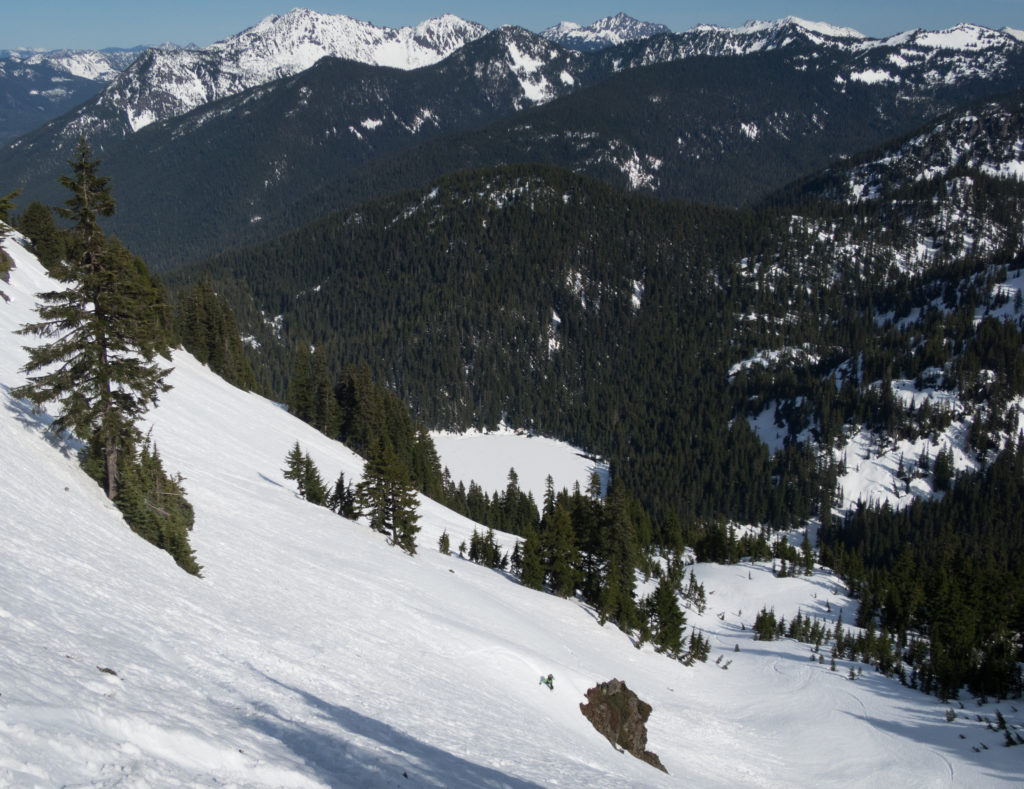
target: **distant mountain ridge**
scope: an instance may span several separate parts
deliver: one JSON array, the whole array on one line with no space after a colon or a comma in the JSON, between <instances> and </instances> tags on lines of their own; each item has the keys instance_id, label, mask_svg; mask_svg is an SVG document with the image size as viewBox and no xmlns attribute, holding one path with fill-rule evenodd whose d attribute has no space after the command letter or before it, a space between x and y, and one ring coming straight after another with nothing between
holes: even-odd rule
<instances>
[{"instance_id":1,"label":"distant mountain ridge","mask_svg":"<svg viewBox=\"0 0 1024 789\"><path fill-rule=\"evenodd\" d=\"M325 14L305 9L296 9L286 14L269 16L247 30L204 48L163 47L149 50L132 65L112 60L113 67L88 69L84 55L79 55L77 70L111 82L91 106L83 106L74 117L63 123L60 135L75 140L81 133L124 136L155 122L174 118L200 106L308 69L321 57L339 57L367 64L410 70L436 63L489 32L485 27L449 14L397 29L376 26L344 15ZM913 30L883 39L869 39L856 30L790 17L774 21L753 21L735 29L702 24L677 35L664 25L639 21L622 13L582 26L565 22L543 31L541 37L567 49L592 53L631 43L644 45L646 58L617 63L616 69L703 55L740 55L792 46L800 42L864 53L877 48L908 47L918 53L943 50L997 56L999 51L1022 43L1012 30L1000 31L964 24L942 31ZM890 72L880 71L864 78L892 79ZM87 53L105 63L99 53Z\"/></svg>"},{"instance_id":2,"label":"distant mountain ridge","mask_svg":"<svg viewBox=\"0 0 1024 789\"><path fill-rule=\"evenodd\" d=\"M671 29L662 24L640 21L622 13L595 21L591 25L584 26L571 22L563 22L548 28L541 32L542 37L569 49L591 52L624 43L657 35L672 34Z\"/></svg>"},{"instance_id":3,"label":"distant mountain ridge","mask_svg":"<svg viewBox=\"0 0 1024 789\"><path fill-rule=\"evenodd\" d=\"M654 35L588 53L568 48L512 25L491 32L449 16L391 33L353 20L297 10L203 50L149 50L96 99L0 150L0 178L27 198L54 202L58 176L78 135L86 135L115 178L124 207L115 218L115 231L159 269L283 232L335 210L424 183L454 169L533 161L562 166L657 196L737 205L756 200L842 156L856 155L962 105L1015 89L1024 79L1024 43L1010 33L965 24L943 31L911 31L886 39L869 39L852 30L791 18L730 29L702 25L685 33ZM417 68L400 69L319 54L342 46L363 58L411 63L409 52L436 62Z\"/></svg>"},{"instance_id":4,"label":"distant mountain ridge","mask_svg":"<svg viewBox=\"0 0 1024 789\"><path fill-rule=\"evenodd\" d=\"M110 49L99 51L67 50L40 51L24 50L0 50L0 144L37 128L50 119L59 116L94 96L145 50L144 46L131 49Z\"/></svg>"}]
</instances>

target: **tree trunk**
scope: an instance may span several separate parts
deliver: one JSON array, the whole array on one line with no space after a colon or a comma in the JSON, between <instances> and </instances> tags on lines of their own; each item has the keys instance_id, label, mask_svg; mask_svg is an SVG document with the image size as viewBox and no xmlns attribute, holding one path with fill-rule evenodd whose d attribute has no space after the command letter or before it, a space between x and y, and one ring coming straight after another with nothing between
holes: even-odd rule
<instances>
[{"instance_id":1,"label":"tree trunk","mask_svg":"<svg viewBox=\"0 0 1024 789\"><path fill-rule=\"evenodd\" d=\"M105 440L106 478L106 492L108 499L113 500L116 498L119 489L118 456L118 446L116 438L108 434Z\"/></svg>"}]
</instances>

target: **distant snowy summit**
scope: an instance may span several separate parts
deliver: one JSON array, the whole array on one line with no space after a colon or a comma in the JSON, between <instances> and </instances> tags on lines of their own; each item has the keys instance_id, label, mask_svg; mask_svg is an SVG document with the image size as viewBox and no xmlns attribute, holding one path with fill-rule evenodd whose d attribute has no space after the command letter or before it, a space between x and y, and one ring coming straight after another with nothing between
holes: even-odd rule
<instances>
[{"instance_id":1,"label":"distant snowy summit","mask_svg":"<svg viewBox=\"0 0 1024 789\"><path fill-rule=\"evenodd\" d=\"M595 51L627 42L664 34L671 34L671 29L662 24L640 21L623 13L619 13L596 21L585 27L576 23L564 21L543 31L540 35L550 41L564 47L581 51Z\"/></svg>"},{"instance_id":2,"label":"distant snowy summit","mask_svg":"<svg viewBox=\"0 0 1024 789\"><path fill-rule=\"evenodd\" d=\"M811 21L793 16L789 16L776 20L751 20L737 28L716 28L741 35L796 28L806 32L830 38L849 39L867 39L865 35L852 28L835 26L828 23ZM714 28L708 25L699 27Z\"/></svg>"},{"instance_id":3,"label":"distant snowy summit","mask_svg":"<svg viewBox=\"0 0 1024 789\"><path fill-rule=\"evenodd\" d=\"M923 49L942 50L979 51L1014 46L1024 39L1024 32L1008 28L997 30L974 24L962 23L943 30L929 31L918 28L883 38L871 38L852 28L835 26L828 23L811 21L792 16L770 21L753 20L734 28L703 24L689 29L686 34L711 33L736 40L746 40L761 48L776 40L775 46L784 45L790 35L798 35L820 45L826 44L863 50L906 45Z\"/></svg>"},{"instance_id":4,"label":"distant snowy summit","mask_svg":"<svg viewBox=\"0 0 1024 789\"><path fill-rule=\"evenodd\" d=\"M123 133L134 132L154 122L176 117L205 104L307 69L324 57L336 57L373 65L410 70L434 63L488 32L485 27L449 14L425 21L413 27L383 28L342 15L333 15L297 8L285 15L270 15L251 28L202 49L152 49L117 77L88 116L82 119L86 127L102 126L113 132L124 123Z\"/></svg>"},{"instance_id":5,"label":"distant snowy summit","mask_svg":"<svg viewBox=\"0 0 1024 789\"><path fill-rule=\"evenodd\" d=\"M372 65L409 70L436 64L490 33L484 26L447 14L399 29L375 26L346 16L296 9L286 14L269 16L247 30L204 48L161 47L146 51L116 76L92 102L79 105L75 115L50 133L68 142L84 134L121 137L219 100L304 71L326 56ZM998 31L966 23L943 31L913 30L884 39L870 39L856 30L790 17L773 21L752 21L734 29L703 24L674 35L665 25L639 21L623 13L583 26L563 21L539 35L515 27L517 38L493 56L507 60L523 95L517 109L562 95L576 84L575 69L565 66L551 76L545 72L556 59L589 57L587 53L619 46L626 50L615 69L637 67L695 56L735 56L789 47L799 42L816 48L847 51L863 59L872 53L897 48L885 64L873 64L841 78L878 84L902 80L901 69L921 66L938 51L942 57L961 56L962 67L943 77L956 80L968 74L994 74L1005 67L1007 54L1020 52L1021 31ZM482 66L481 74L490 78L493 70ZM53 148L52 137L44 143ZM496 83L491 92L503 89Z\"/></svg>"},{"instance_id":6,"label":"distant snowy summit","mask_svg":"<svg viewBox=\"0 0 1024 789\"><path fill-rule=\"evenodd\" d=\"M5 61L8 68L19 69L23 72L31 67L48 66L55 72L94 81L107 82L112 80L147 48L142 46L129 49L79 50L62 49L49 51L37 50L0 50L0 71L3 71Z\"/></svg>"},{"instance_id":7,"label":"distant snowy summit","mask_svg":"<svg viewBox=\"0 0 1024 789\"><path fill-rule=\"evenodd\" d=\"M206 51L220 53L226 60L251 70L281 76L309 68L321 57L331 56L354 60L365 64L411 69L435 63L488 31L485 27L447 13L415 25L395 29L381 27L343 15L332 15L304 9L296 9L286 14L269 16L251 28L208 47Z\"/></svg>"}]
</instances>

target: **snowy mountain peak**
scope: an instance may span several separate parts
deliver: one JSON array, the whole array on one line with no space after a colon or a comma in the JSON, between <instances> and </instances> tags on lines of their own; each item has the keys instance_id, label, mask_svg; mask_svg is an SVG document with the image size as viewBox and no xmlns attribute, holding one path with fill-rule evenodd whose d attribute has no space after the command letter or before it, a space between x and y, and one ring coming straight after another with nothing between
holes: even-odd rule
<instances>
[{"instance_id":1,"label":"snowy mountain peak","mask_svg":"<svg viewBox=\"0 0 1024 789\"><path fill-rule=\"evenodd\" d=\"M1000 31L977 25L962 23L948 29L937 31L914 31L909 37L909 42L925 48L967 51L975 51L1003 47L1009 42L1016 42L1021 39L1008 30Z\"/></svg>"},{"instance_id":2,"label":"snowy mountain peak","mask_svg":"<svg viewBox=\"0 0 1024 789\"><path fill-rule=\"evenodd\" d=\"M806 32L830 38L851 39L863 39L867 37L855 29L835 26L827 23L810 21L793 16L789 16L772 21L752 20L747 22L741 27L732 29L734 33L758 33L766 31L775 31L786 28L798 28Z\"/></svg>"},{"instance_id":3,"label":"snowy mountain peak","mask_svg":"<svg viewBox=\"0 0 1024 789\"><path fill-rule=\"evenodd\" d=\"M222 52L232 60L249 62L272 68L276 62L281 69L297 66L304 69L323 56L343 57L366 63L406 69L415 68L438 61L465 43L488 32L483 27L449 14L426 21L414 27L391 28L375 26L342 14L334 15L303 9L295 9L282 16L270 15L248 30L212 45L209 49Z\"/></svg>"},{"instance_id":4,"label":"snowy mountain peak","mask_svg":"<svg viewBox=\"0 0 1024 789\"><path fill-rule=\"evenodd\" d=\"M344 15L333 15L297 8L284 15L270 15L249 29L202 49L151 50L107 88L95 107L87 108L69 133L76 137L86 128L106 127L127 134L157 121L176 117L205 104L308 69L323 57L336 57L368 64L409 70L438 62L459 48L487 33L484 27L447 14L412 27L380 28Z\"/></svg>"},{"instance_id":5,"label":"snowy mountain peak","mask_svg":"<svg viewBox=\"0 0 1024 789\"><path fill-rule=\"evenodd\" d=\"M657 35L671 33L670 29L664 25L640 21L621 12L618 14L600 19L585 27L572 22L562 22L543 31L540 36L565 47L583 51L593 51L616 45Z\"/></svg>"}]
</instances>

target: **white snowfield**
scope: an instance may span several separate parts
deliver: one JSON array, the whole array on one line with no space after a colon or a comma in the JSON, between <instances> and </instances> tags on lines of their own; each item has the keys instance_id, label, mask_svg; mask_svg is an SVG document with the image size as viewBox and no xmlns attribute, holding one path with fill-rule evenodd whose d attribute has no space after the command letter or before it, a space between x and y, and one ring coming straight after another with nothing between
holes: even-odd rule
<instances>
[{"instance_id":1,"label":"white snowfield","mask_svg":"<svg viewBox=\"0 0 1024 789\"><path fill-rule=\"evenodd\" d=\"M500 430L487 432L471 431L462 434L440 431L430 433L443 467L448 469L453 480L468 485L474 481L489 495L506 490L510 470L515 469L519 488L532 495L538 507L542 507L547 477L551 476L556 493L564 489L571 492L577 483L584 493L588 488L592 474L596 472L602 481L602 490L607 489L608 467L603 461L589 457L585 451L547 437L529 435L503 426Z\"/></svg>"},{"instance_id":2,"label":"white snowfield","mask_svg":"<svg viewBox=\"0 0 1024 789\"><path fill-rule=\"evenodd\" d=\"M806 579L776 579L765 565L697 566L710 606L698 621L712 641L711 662L689 669L631 641L578 602L527 590L508 577L435 550L442 528L459 544L473 525L429 501L423 501L419 553L411 558L368 529L300 500L282 474L284 456L296 439L312 454L326 478L358 476L361 460L264 399L232 388L184 353L175 353L169 391L147 420L168 470L181 472L197 517L192 542L205 571L202 579L186 575L163 553L132 534L96 484L79 471L73 441L61 443L42 432L48 418L9 396L21 381L25 338L10 333L33 318L34 293L54 287L32 256L8 240L16 265L0 306L0 739L0 785L15 787L95 786L370 787L782 787L805 786L976 787L1021 784L1024 749L1010 749L972 715L995 715L972 701L948 724L945 705L870 671L850 682L845 661L833 672L809 659L809 647L791 641L753 642L749 626L765 603L788 618L797 612L853 620L854 609L834 577L823 572ZM667 775L613 748L578 712L587 687L617 676L652 706L648 745L665 763ZM555 675L553 692L537 683L548 671ZM1012 723L1018 720L1006 703L997 705ZM493 462L481 449L480 466Z\"/></svg>"}]
</instances>

